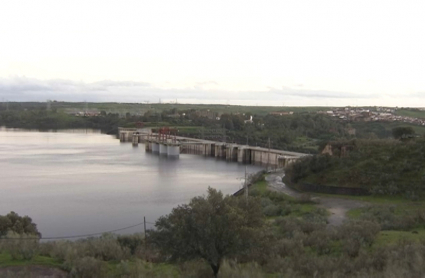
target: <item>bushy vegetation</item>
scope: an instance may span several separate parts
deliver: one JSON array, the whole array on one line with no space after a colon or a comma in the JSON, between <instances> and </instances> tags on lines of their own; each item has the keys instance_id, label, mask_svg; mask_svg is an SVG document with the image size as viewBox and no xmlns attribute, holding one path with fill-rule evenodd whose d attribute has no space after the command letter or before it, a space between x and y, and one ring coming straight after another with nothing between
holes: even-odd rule
<instances>
[{"instance_id":1,"label":"bushy vegetation","mask_svg":"<svg viewBox=\"0 0 425 278\"><path fill-rule=\"evenodd\" d=\"M374 222L379 224L382 230L388 230L407 231L418 228L422 228L425 224L425 208L421 207L413 206L412 208L406 207L399 207L395 205L370 205L363 208L358 209L354 218Z\"/></svg>"},{"instance_id":2,"label":"bushy vegetation","mask_svg":"<svg viewBox=\"0 0 425 278\"><path fill-rule=\"evenodd\" d=\"M417 198L424 194L425 186L425 138L418 138L407 141L389 140L356 140L351 142L354 146L352 150L347 152L345 156L331 155L318 155L305 158L294 164L288 169L286 178L293 183L311 183L319 185L346 187L359 187L368 190L371 194L388 195L403 195L409 198Z\"/></svg>"},{"instance_id":3,"label":"bushy vegetation","mask_svg":"<svg viewBox=\"0 0 425 278\"><path fill-rule=\"evenodd\" d=\"M414 232L425 225L424 211L415 206L409 210L393 205L380 205L366 206L355 211L355 217L339 226L328 226L326 219L328 215L324 209L317 208L308 194L296 199L277 192L259 190L254 186L247 201L244 196L235 197L225 196L211 188L206 196L196 197L188 204L177 207L170 214L159 219L156 224L156 230L150 232L146 240L143 234L125 235L105 234L98 238L91 238L74 241L54 241L41 243L33 240L24 240L25 234L18 240L0 240L0 257L16 264L37 262L43 260L53 266L58 265L72 277L214 277L211 265L216 263L219 267L216 273L218 277L392 277L420 277L425 271L425 266L421 263L425 258L425 242L400 239L384 245L380 234L388 230L404 230ZM262 214L268 211L273 211L270 216Z\"/></svg>"}]
</instances>

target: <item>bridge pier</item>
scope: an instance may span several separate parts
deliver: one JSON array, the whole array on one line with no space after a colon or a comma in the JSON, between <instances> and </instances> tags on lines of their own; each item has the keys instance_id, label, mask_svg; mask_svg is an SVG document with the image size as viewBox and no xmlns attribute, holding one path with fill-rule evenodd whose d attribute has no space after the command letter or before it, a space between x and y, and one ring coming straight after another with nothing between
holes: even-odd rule
<instances>
[{"instance_id":1,"label":"bridge pier","mask_svg":"<svg viewBox=\"0 0 425 278\"><path fill-rule=\"evenodd\" d=\"M240 146L237 150L237 162L245 164L251 164L251 151L249 148Z\"/></svg>"},{"instance_id":2,"label":"bridge pier","mask_svg":"<svg viewBox=\"0 0 425 278\"><path fill-rule=\"evenodd\" d=\"M208 143L206 144L204 144L202 145L203 149L203 155L206 156L211 156L212 152L212 145Z\"/></svg>"},{"instance_id":3,"label":"bridge pier","mask_svg":"<svg viewBox=\"0 0 425 278\"><path fill-rule=\"evenodd\" d=\"M156 142L152 142L152 153L159 153L159 144Z\"/></svg>"},{"instance_id":4,"label":"bridge pier","mask_svg":"<svg viewBox=\"0 0 425 278\"><path fill-rule=\"evenodd\" d=\"M137 134L133 134L132 139L132 143L133 147L137 147L139 142L139 135Z\"/></svg>"},{"instance_id":5,"label":"bridge pier","mask_svg":"<svg viewBox=\"0 0 425 278\"><path fill-rule=\"evenodd\" d=\"M225 144L221 143L222 144L216 144L215 147L215 157L219 158L226 159L226 149L227 149Z\"/></svg>"},{"instance_id":6,"label":"bridge pier","mask_svg":"<svg viewBox=\"0 0 425 278\"><path fill-rule=\"evenodd\" d=\"M170 144L169 146L168 144L167 151L167 155L170 157L179 157L180 153L180 146L177 144Z\"/></svg>"},{"instance_id":7,"label":"bridge pier","mask_svg":"<svg viewBox=\"0 0 425 278\"><path fill-rule=\"evenodd\" d=\"M129 137L127 132L120 132L120 142L126 142L128 141L128 137Z\"/></svg>"},{"instance_id":8,"label":"bridge pier","mask_svg":"<svg viewBox=\"0 0 425 278\"><path fill-rule=\"evenodd\" d=\"M168 149L167 145L163 143L159 143L159 154L162 155L167 155L168 151Z\"/></svg>"},{"instance_id":9,"label":"bridge pier","mask_svg":"<svg viewBox=\"0 0 425 278\"><path fill-rule=\"evenodd\" d=\"M148 152L152 152L152 142L148 141L146 141L145 144L145 151Z\"/></svg>"},{"instance_id":10,"label":"bridge pier","mask_svg":"<svg viewBox=\"0 0 425 278\"><path fill-rule=\"evenodd\" d=\"M225 145L225 157L226 161L231 161L232 151L232 147L229 145Z\"/></svg>"},{"instance_id":11,"label":"bridge pier","mask_svg":"<svg viewBox=\"0 0 425 278\"><path fill-rule=\"evenodd\" d=\"M237 147L234 145L226 145L225 148L226 160L229 161L237 161Z\"/></svg>"}]
</instances>

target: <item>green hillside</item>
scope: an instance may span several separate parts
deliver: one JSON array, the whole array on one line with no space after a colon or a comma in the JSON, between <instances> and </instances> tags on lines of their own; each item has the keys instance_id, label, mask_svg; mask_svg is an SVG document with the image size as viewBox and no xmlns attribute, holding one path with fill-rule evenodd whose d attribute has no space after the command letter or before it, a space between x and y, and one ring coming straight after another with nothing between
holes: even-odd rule
<instances>
[{"instance_id":1,"label":"green hillside","mask_svg":"<svg viewBox=\"0 0 425 278\"><path fill-rule=\"evenodd\" d=\"M362 188L373 194L392 195L407 195L411 197L423 195L425 187L425 138L417 138L409 141L385 140L358 140L341 142L333 144L333 155L320 155L309 157L291 166L287 173L288 177L294 183L309 183L320 185L343 187Z\"/></svg>"}]
</instances>

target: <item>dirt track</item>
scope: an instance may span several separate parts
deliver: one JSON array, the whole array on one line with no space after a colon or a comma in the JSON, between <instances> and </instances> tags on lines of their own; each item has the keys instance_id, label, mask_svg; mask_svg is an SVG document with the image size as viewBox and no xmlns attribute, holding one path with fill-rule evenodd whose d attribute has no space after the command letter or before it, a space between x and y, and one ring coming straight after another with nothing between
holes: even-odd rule
<instances>
[{"instance_id":1,"label":"dirt track","mask_svg":"<svg viewBox=\"0 0 425 278\"><path fill-rule=\"evenodd\" d=\"M349 210L361 207L366 204L360 201L341 198L325 197L318 198L319 202L318 206L327 209L331 214L328 219L329 225L337 226L341 225L346 218L347 218L346 214ZM268 189L275 191L282 192L288 195L296 198L302 195L301 193L290 188L285 185L282 181L284 174L282 171L277 173L271 173L266 176L266 180L268 184Z\"/></svg>"}]
</instances>

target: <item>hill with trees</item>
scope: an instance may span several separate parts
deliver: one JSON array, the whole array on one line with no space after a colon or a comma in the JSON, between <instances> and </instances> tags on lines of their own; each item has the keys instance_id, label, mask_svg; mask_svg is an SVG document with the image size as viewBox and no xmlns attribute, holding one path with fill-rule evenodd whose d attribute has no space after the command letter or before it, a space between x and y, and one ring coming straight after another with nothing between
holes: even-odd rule
<instances>
[{"instance_id":1,"label":"hill with trees","mask_svg":"<svg viewBox=\"0 0 425 278\"><path fill-rule=\"evenodd\" d=\"M334 147L332 155L324 154L307 157L292 165L287 171L285 180L291 183L296 184L308 183L317 185L341 187L361 188L367 190L370 194L391 195L404 195L414 198L421 196L425 193L425 138L417 138L408 140L394 140L390 139L382 140L363 140L341 141ZM345 148L346 152L340 152ZM349 150L345 147L350 146Z\"/></svg>"},{"instance_id":2,"label":"hill with trees","mask_svg":"<svg viewBox=\"0 0 425 278\"><path fill-rule=\"evenodd\" d=\"M0 107L0 126L16 128L47 130L70 129L98 129L107 134L117 134L119 127L136 127L141 125L153 127L160 126L169 126L178 128L179 135L183 136L230 142L255 146L268 147L270 142L270 148L309 153L318 153L319 147L330 140L340 140L356 138L361 139L378 139L393 138L393 128L408 128L421 135L425 133L425 127L407 123L384 121L363 122L359 121L346 121L317 112L326 108L320 107L259 107L220 105L158 104L116 103L81 103L51 102L49 103L3 103Z\"/></svg>"}]
</instances>

